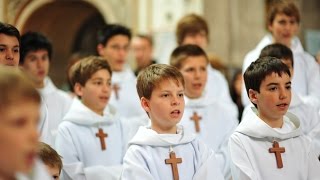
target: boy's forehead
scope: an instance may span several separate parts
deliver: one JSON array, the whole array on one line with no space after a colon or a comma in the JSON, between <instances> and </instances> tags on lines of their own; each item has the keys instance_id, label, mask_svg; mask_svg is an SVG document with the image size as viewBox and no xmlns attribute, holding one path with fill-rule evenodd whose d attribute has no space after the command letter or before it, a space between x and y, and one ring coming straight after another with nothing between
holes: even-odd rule
<instances>
[{"instance_id":1,"label":"boy's forehead","mask_svg":"<svg viewBox=\"0 0 320 180\"><path fill-rule=\"evenodd\" d=\"M0 44L8 44L8 41L12 41L10 42L11 44L13 40L15 44L19 46L19 42L17 38L17 37L9 35L2 33L0 33Z\"/></svg>"}]
</instances>

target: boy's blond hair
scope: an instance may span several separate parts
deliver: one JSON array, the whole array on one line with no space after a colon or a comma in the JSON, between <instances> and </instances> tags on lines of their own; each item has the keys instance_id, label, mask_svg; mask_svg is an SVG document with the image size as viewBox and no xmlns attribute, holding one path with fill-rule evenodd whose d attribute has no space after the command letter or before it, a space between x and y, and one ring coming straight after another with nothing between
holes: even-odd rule
<instances>
[{"instance_id":1,"label":"boy's blond hair","mask_svg":"<svg viewBox=\"0 0 320 180\"><path fill-rule=\"evenodd\" d=\"M23 73L20 69L11 67L1 66L0 67L0 111L1 111L7 108L8 106L16 104L17 102L21 102L26 100L28 101L32 101L37 103L40 104L41 100L41 98L38 92L30 81Z\"/></svg>"},{"instance_id":2,"label":"boy's blond hair","mask_svg":"<svg viewBox=\"0 0 320 180\"><path fill-rule=\"evenodd\" d=\"M73 88L77 82L78 83L83 86L85 86L86 82L90 79L93 74L102 69L103 69L107 70L110 74L111 77L112 73L112 72L110 67L108 63L104 58L97 56L89 56L82 59L77 62L71 67L70 74L70 81Z\"/></svg>"},{"instance_id":3,"label":"boy's blond hair","mask_svg":"<svg viewBox=\"0 0 320 180\"><path fill-rule=\"evenodd\" d=\"M63 166L61 158L59 154L51 147L47 144L42 142L39 142L39 150L38 154L40 158L43 162L45 165L56 168L55 167L59 168L59 175L61 172L62 166Z\"/></svg>"},{"instance_id":4,"label":"boy's blond hair","mask_svg":"<svg viewBox=\"0 0 320 180\"><path fill-rule=\"evenodd\" d=\"M202 56L206 58L207 63L209 62L208 59L207 55L203 49L197 45L188 44L186 45L178 46L172 53L170 59L170 65L171 65L179 69L181 69L182 65L188 57Z\"/></svg>"},{"instance_id":5,"label":"boy's blond hair","mask_svg":"<svg viewBox=\"0 0 320 180\"><path fill-rule=\"evenodd\" d=\"M151 65L146 68L141 72L139 74L137 78L137 84L136 86L138 94L140 98L145 97L146 99L150 99L153 91L163 80L175 80L177 84L181 83L181 84L184 88L184 79L182 75L178 69L172 66L163 64L153 64L155 65Z\"/></svg>"}]
</instances>

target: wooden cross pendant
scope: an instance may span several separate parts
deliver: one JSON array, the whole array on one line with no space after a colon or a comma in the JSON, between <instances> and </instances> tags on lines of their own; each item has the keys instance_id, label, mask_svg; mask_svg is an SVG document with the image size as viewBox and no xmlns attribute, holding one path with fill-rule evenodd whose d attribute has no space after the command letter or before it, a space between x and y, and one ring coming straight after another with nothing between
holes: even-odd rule
<instances>
[{"instance_id":1,"label":"wooden cross pendant","mask_svg":"<svg viewBox=\"0 0 320 180\"><path fill-rule=\"evenodd\" d=\"M96 133L96 138L97 136L100 140L101 146L102 151L103 150L107 149L106 148L105 138L108 137L108 134L104 133L102 128L99 128L98 133Z\"/></svg>"},{"instance_id":2,"label":"wooden cross pendant","mask_svg":"<svg viewBox=\"0 0 320 180\"><path fill-rule=\"evenodd\" d=\"M274 141L273 144L273 148L269 148L269 153L275 153L277 165L278 168L282 168L283 166L281 155L281 153L284 153L285 152L285 148L283 147L279 147L279 143L276 141Z\"/></svg>"},{"instance_id":3,"label":"wooden cross pendant","mask_svg":"<svg viewBox=\"0 0 320 180\"><path fill-rule=\"evenodd\" d=\"M120 86L117 85L119 84L113 84L112 88L115 93L116 98L118 101L119 98L119 94Z\"/></svg>"},{"instance_id":4,"label":"wooden cross pendant","mask_svg":"<svg viewBox=\"0 0 320 180\"><path fill-rule=\"evenodd\" d=\"M197 112L194 112L192 117L189 118L194 121L195 125L195 128L196 132L200 132L199 120L203 119L202 118L201 116L198 116Z\"/></svg>"},{"instance_id":5,"label":"wooden cross pendant","mask_svg":"<svg viewBox=\"0 0 320 180\"><path fill-rule=\"evenodd\" d=\"M182 158L176 158L175 152L171 151L170 154L170 159L165 159L165 163L167 164L171 164L172 171L173 175L173 179L175 180L179 180L179 174L177 165L178 163L182 163Z\"/></svg>"}]
</instances>

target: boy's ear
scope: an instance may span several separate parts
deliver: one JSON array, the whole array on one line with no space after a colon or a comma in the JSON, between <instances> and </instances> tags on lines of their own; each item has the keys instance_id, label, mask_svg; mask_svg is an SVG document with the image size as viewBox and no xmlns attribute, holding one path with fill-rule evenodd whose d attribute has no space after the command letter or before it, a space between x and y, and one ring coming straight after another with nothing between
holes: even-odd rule
<instances>
[{"instance_id":1,"label":"boy's ear","mask_svg":"<svg viewBox=\"0 0 320 180\"><path fill-rule=\"evenodd\" d=\"M83 88L81 84L79 83L75 83L74 87L74 91L76 95L82 97L83 94L82 89Z\"/></svg>"},{"instance_id":2,"label":"boy's ear","mask_svg":"<svg viewBox=\"0 0 320 180\"><path fill-rule=\"evenodd\" d=\"M104 47L100 42L97 46L97 51L100 56L103 56L104 52Z\"/></svg>"},{"instance_id":3,"label":"boy's ear","mask_svg":"<svg viewBox=\"0 0 320 180\"><path fill-rule=\"evenodd\" d=\"M252 103L257 104L258 101L257 96L258 92L252 89L249 89L249 93L247 94L249 94L249 98Z\"/></svg>"},{"instance_id":4,"label":"boy's ear","mask_svg":"<svg viewBox=\"0 0 320 180\"><path fill-rule=\"evenodd\" d=\"M150 112L150 109L149 100L144 97L142 97L140 101L141 103L142 108L147 112Z\"/></svg>"}]
</instances>

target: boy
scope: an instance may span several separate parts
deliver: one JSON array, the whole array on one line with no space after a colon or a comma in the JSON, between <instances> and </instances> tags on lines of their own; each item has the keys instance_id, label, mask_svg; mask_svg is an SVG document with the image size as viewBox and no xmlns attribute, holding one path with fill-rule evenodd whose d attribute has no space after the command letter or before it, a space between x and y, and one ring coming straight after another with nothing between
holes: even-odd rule
<instances>
[{"instance_id":1,"label":"boy","mask_svg":"<svg viewBox=\"0 0 320 180\"><path fill-rule=\"evenodd\" d=\"M244 72L251 62L252 62L258 58L262 48L263 48L267 45L274 43L279 43L285 45L291 49L293 53L294 57L294 68L295 74L292 78L292 86L293 90L305 100L303 101L308 101L315 106L320 106L320 93L319 89L320 85L320 69L311 55L304 51L300 41L296 36L298 32L300 20L300 14L298 9L294 2L286 0L278 0L274 1L267 13L267 24L270 34L267 34L259 43L254 50L250 51L245 57L242 70ZM243 85L242 92L242 96L244 105L251 103L247 97L246 92Z\"/></svg>"},{"instance_id":2,"label":"boy","mask_svg":"<svg viewBox=\"0 0 320 180\"><path fill-rule=\"evenodd\" d=\"M29 32L21 36L21 54L20 65L26 73L27 73L37 89L38 89L48 109L48 136L43 141L52 146L54 146L55 137L56 135L58 126L71 105L71 100L70 96L66 93L56 88L56 87L52 82L48 75L52 53L52 45L45 36L39 33L35 32Z\"/></svg>"},{"instance_id":3,"label":"boy","mask_svg":"<svg viewBox=\"0 0 320 180\"><path fill-rule=\"evenodd\" d=\"M238 124L237 117L236 115L229 112L228 106L219 100L213 99L208 97L208 92L206 92L205 87L207 80L207 71L208 59L206 54L198 45L183 45L176 48L171 55L170 65L174 66L179 69L184 78L185 84L185 109L180 124L184 126L186 130L198 134L201 139L211 148L216 152L216 156L226 180L231 178L230 161L228 157L228 139Z\"/></svg>"},{"instance_id":4,"label":"boy","mask_svg":"<svg viewBox=\"0 0 320 180\"><path fill-rule=\"evenodd\" d=\"M244 74L244 79L249 98L255 106L245 114L243 119L230 138L229 145L232 163L232 171L233 179L270 179L274 180L287 179L293 180L312 179L318 179L320 176L320 164L308 138L302 135L299 119L292 114L287 112L291 99L291 74L287 66L279 59L272 57L263 57L250 64Z\"/></svg>"},{"instance_id":5,"label":"boy","mask_svg":"<svg viewBox=\"0 0 320 180\"><path fill-rule=\"evenodd\" d=\"M18 66L19 62L20 55L19 51L20 45L20 34L16 27L12 26L12 25L0 22L0 65L13 66Z\"/></svg>"},{"instance_id":6,"label":"boy","mask_svg":"<svg viewBox=\"0 0 320 180\"><path fill-rule=\"evenodd\" d=\"M192 134L184 130L182 126L177 126L183 114L184 108L184 82L182 74L174 67L162 64L152 65L146 68L138 75L137 86L137 90L141 101L141 105L151 119L151 127L141 127L129 144L129 148L124 158L122 177L123 180L130 179L152 179L156 180L165 179L214 179L223 179L220 169L214 155L214 152L208 148Z\"/></svg>"},{"instance_id":7,"label":"boy","mask_svg":"<svg viewBox=\"0 0 320 180\"><path fill-rule=\"evenodd\" d=\"M110 98L111 90L111 69L106 60L102 58L94 56L89 56L79 61L71 67L71 82L77 95L81 99L75 98L68 112L59 126L56 141L56 147L57 151L63 158L63 167L62 174L64 179L106 179L119 178L120 172L120 166L122 162L123 155L122 130L119 119L115 117L114 109L107 105Z\"/></svg>"},{"instance_id":8,"label":"boy","mask_svg":"<svg viewBox=\"0 0 320 180\"><path fill-rule=\"evenodd\" d=\"M39 142L39 150L38 155L42 161L46 166L46 167L52 178L52 179L57 180L59 180L60 175L62 167L62 162L60 157L58 153L52 148L47 144L42 142Z\"/></svg>"},{"instance_id":9,"label":"boy","mask_svg":"<svg viewBox=\"0 0 320 180\"><path fill-rule=\"evenodd\" d=\"M320 154L320 116L318 113L319 109L303 101L299 95L297 95L292 89L292 97L290 105L288 111L294 114L298 117L301 122L301 127L303 134L307 135L312 139L315 146L315 150L319 156ZM294 67L293 55L291 50L287 46L280 44L271 44L262 49L260 56L261 57L269 56L278 58L285 64L287 65L289 69L292 76L294 71L293 67Z\"/></svg>"},{"instance_id":10,"label":"boy","mask_svg":"<svg viewBox=\"0 0 320 180\"><path fill-rule=\"evenodd\" d=\"M203 49L206 50L208 46L209 40L209 30L208 25L205 19L199 15L193 14L188 14L179 20L178 24L176 28L176 39L179 46L189 44L194 44L199 46ZM230 95L227 81L224 75L219 71L213 67L208 63L207 67L208 73L208 78L205 89L210 95L212 99L220 99L229 106L230 111L233 111L238 114L238 111L236 106L233 102ZM213 58L209 57L209 61Z\"/></svg>"},{"instance_id":11,"label":"boy","mask_svg":"<svg viewBox=\"0 0 320 180\"><path fill-rule=\"evenodd\" d=\"M39 112L41 99L39 93L35 90L31 84L18 69L16 69L0 66L0 87L1 91L0 96L0 172L0 179L40 179L50 179L45 169L44 165L37 161L36 158L38 139L37 124L39 120Z\"/></svg>"},{"instance_id":12,"label":"boy","mask_svg":"<svg viewBox=\"0 0 320 180\"><path fill-rule=\"evenodd\" d=\"M137 93L133 89L135 88L136 78L133 72L126 64L126 60L128 53L131 37L131 33L129 29L121 25L115 24L109 24L99 31L98 36L98 43L97 48L98 54L106 59L110 65L113 73L112 80L112 94L110 98L110 104L114 106L119 114L120 115L126 118L130 118L134 116L138 116L145 115L143 110L139 104L139 99Z\"/></svg>"}]
</instances>

